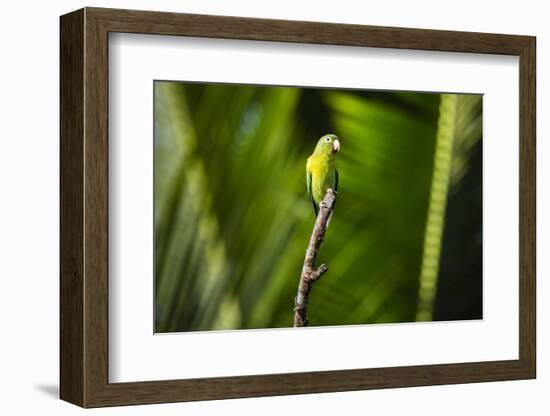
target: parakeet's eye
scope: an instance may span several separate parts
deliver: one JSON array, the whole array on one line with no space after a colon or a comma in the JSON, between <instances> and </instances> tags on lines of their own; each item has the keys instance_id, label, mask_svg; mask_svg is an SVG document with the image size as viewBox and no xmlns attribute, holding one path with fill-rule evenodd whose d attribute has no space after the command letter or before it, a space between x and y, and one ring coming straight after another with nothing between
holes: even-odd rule
<instances>
[{"instance_id":1,"label":"parakeet's eye","mask_svg":"<svg viewBox=\"0 0 550 416\"><path fill-rule=\"evenodd\" d=\"M325 138L326 143L327 142L330 142L332 140L330 139L332 138L329 137Z\"/></svg>"}]
</instances>

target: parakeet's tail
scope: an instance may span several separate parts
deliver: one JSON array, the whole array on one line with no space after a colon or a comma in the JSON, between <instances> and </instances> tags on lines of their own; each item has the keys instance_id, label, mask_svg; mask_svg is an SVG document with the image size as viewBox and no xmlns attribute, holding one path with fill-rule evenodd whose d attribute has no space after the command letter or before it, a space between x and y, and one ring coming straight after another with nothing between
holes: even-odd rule
<instances>
[{"instance_id":1,"label":"parakeet's tail","mask_svg":"<svg viewBox=\"0 0 550 416\"><path fill-rule=\"evenodd\" d=\"M331 219L333 215L334 211L332 211L329 216L327 222L327 228L329 227L331 220Z\"/></svg>"},{"instance_id":2,"label":"parakeet's tail","mask_svg":"<svg viewBox=\"0 0 550 416\"><path fill-rule=\"evenodd\" d=\"M332 208L332 212L331 212L327 221L327 228L329 227L332 216L333 216L336 203L336 200L334 200Z\"/></svg>"}]
</instances>

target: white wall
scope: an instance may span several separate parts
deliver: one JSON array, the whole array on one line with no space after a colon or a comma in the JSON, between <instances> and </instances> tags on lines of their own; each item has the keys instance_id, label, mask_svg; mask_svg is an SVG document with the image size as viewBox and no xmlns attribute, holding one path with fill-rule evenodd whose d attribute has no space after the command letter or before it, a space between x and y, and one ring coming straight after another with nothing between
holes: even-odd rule
<instances>
[{"instance_id":1,"label":"white wall","mask_svg":"<svg viewBox=\"0 0 550 416\"><path fill-rule=\"evenodd\" d=\"M549 174L543 164L550 161L548 134L543 127L544 103L550 99L549 68L544 66L550 52L550 29L545 1L524 0L520 2L464 0L458 2L390 0L380 2L279 0L270 2L238 0L222 2L213 0L173 1L79 1L59 0L44 2L4 2L0 18L1 41L0 85L0 187L2 199L0 206L0 276L4 285L0 291L0 314L2 333L0 348L0 408L3 414L76 414L83 411L57 399L58 371L58 178L58 16L83 6L97 6L307 20L537 35L538 45L538 255L539 378L534 381L507 382L299 396L146 406L87 411L88 414L179 414L240 414L293 415L306 412L318 415L351 414L388 414L461 415L465 414L534 415L548 414L550 407L550 363L543 353L549 333L548 324L544 332L542 324L549 314L543 300L550 300L549 286L544 284L543 277L548 265L543 248L550 235L549 225L541 215L550 202L542 187Z\"/></svg>"}]
</instances>

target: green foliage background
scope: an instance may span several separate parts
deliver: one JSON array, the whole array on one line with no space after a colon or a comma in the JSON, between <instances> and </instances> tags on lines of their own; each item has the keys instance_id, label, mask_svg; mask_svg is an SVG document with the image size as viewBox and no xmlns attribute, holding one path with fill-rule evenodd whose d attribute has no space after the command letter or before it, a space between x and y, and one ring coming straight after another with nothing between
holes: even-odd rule
<instances>
[{"instance_id":1,"label":"green foliage background","mask_svg":"<svg viewBox=\"0 0 550 416\"><path fill-rule=\"evenodd\" d=\"M440 94L184 83L156 81L155 92L155 332L281 327L292 326L294 300L306 247L315 218L305 189L305 162L321 135L331 132L340 136L342 147L337 163L340 176L338 202L318 260L329 265L329 272L313 287L309 307L310 326L482 318L481 231L481 96L470 95L446 96Z\"/></svg>"}]
</instances>

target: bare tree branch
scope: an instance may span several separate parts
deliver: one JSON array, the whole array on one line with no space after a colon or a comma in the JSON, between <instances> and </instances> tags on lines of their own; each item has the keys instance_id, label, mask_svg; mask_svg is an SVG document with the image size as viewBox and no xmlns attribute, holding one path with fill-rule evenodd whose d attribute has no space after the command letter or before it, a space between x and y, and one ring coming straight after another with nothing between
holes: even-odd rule
<instances>
[{"instance_id":1,"label":"bare tree branch","mask_svg":"<svg viewBox=\"0 0 550 416\"><path fill-rule=\"evenodd\" d=\"M294 327L302 327L307 326L308 321L307 314L307 309L310 291L312 285L315 281L319 280L322 275L328 271L328 267L324 264L315 269L315 264L318 252L326 231L329 218L333 211L334 205L336 198L336 192L329 188L319 206L319 211L310 239L308 247L306 251L303 267L299 283L297 295L295 299L295 304Z\"/></svg>"}]
</instances>

